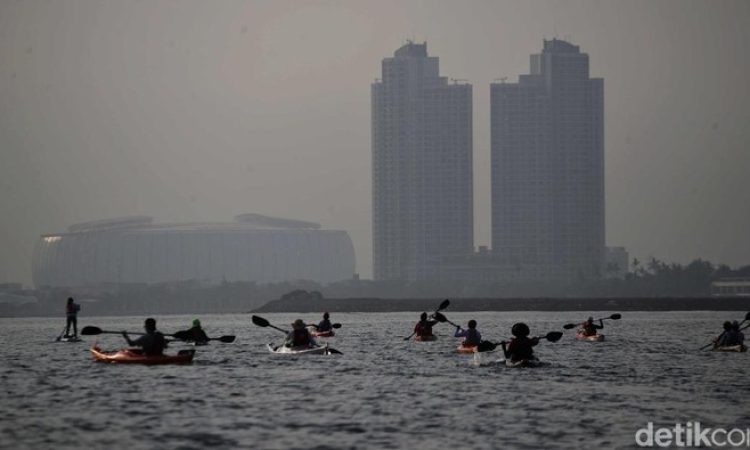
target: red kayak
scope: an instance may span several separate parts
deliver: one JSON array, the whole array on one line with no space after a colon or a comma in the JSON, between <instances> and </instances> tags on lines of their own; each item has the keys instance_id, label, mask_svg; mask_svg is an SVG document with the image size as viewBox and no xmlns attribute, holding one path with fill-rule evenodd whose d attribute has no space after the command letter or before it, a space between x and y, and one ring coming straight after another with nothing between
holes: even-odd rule
<instances>
[{"instance_id":1,"label":"red kayak","mask_svg":"<svg viewBox=\"0 0 750 450\"><path fill-rule=\"evenodd\" d=\"M592 335L588 335L588 336L580 332L579 331L576 335L576 339L580 341L597 342L602 342L604 339L604 335L600 334Z\"/></svg>"},{"instance_id":2,"label":"red kayak","mask_svg":"<svg viewBox=\"0 0 750 450\"><path fill-rule=\"evenodd\" d=\"M191 349L187 350L180 350L177 355L166 355L152 356L144 355L139 349L125 349L114 352L104 352L96 346L90 349L96 362L126 364L161 365L166 364L184 364L191 363L194 356L195 350Z\"/></svg>"},{"instance_id":3,"label":"red kayak","mask_svg":"<svg viewBox=\"0 0 750 450\"><path fill-rule=\"evenodd\" d=\"M311 331L311 335L314 337L331 337L335 336L335 332L332 330L329 330L325 331Z\"/></svg>"},{"instance_id":4,"label":"red kayak","mask_svg":"<svg viewBox=\"0 0 750 450\"><path fill-rule=\"evenodd\" d=\"M423 336L416 335L414 339L417 341L426 342L432 341L436 341L437 339L437 337L433 335Z\"/></svg>"}]
</instances>

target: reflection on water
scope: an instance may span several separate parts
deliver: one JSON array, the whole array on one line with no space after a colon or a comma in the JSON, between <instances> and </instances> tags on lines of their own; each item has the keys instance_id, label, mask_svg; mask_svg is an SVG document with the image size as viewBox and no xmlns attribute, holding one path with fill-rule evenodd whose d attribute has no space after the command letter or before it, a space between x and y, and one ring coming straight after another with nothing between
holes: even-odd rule
<instances>
[{"instance_id":1,"label":"reflection on water","mask_svg":"<svg viewBox=\"0 0 750 450\"><path fill-rule=\"evenodd\" d=\"M741 318L745 313L684 312L660 313L628 313L618 322L605 322L607 341L600 343L576 342L571 330L557 343L543 342L537 349L538 356L550 365L539 369L505 369L499 353L482 354L479 359L454 353L457 342L450 326L438 325L435 330L442 339L432 343L405 342L402 338L410 333L419 314L336 314L331 318L344 326L330 342L343 356L292 358L268 353L264 344L284 337L279 331L253 326L249 315L201 316L201 320L209 335L237 334L235 344L214 343L198 350L192 366L119 366L93 363L87 349L96 340L104 350L123 347L122 338L113 334L87 338L83 343L54 343L65 319L0 319L0 336L4 343L0 365L0 448L316 448L575 448L585 443L593 447L633 448L635 431L651 421L665 425L695 420L713 426L750 426L750 415L746 407L748 354L726 354L698 351L726 319ZM463 323L475 317L485 338L498 341L508 337L511 324L522 319L539 335L584 318L582 313L445 313L451 321ZM107 329L140 331L143 317L91 318L80 316L79 326L94 325ZM164 333L188 327L193 316L159 317L159 327ZM270 322L287 329L295 314L266 314Z\"/></svg>"}]
</instances>

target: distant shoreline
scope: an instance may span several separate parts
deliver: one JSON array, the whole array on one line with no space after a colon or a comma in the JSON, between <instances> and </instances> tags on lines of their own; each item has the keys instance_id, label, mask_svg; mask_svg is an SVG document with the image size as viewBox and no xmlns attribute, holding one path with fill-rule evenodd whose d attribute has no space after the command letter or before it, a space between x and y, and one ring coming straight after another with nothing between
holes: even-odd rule
<instances>
[{"instance_id":1,"label":"distant shoreline","mask_svg":"<svg viewBox=\"0 0 750 450\"><path fill-rule=\"evenodd\" d=\"M620 311L725 311L750 310L750 297L702 297L698 298L497 298L493 299L481 298L450 299L450 311L460 312L489 311L581 311L615 310ZM337 312L398 312L433 311L443 299L401 299L353 298L351 299L282 299L269 302L251 312L264 313L286 313L290 312L313 313L322 311Z\"/></svg>"},{"instance_id":2,"label":"distant shoreline","mask_svg":"<svg viewBox=\"0 0 750 450\"><path fill-rule=\"evenodd\" d=\"M167 305L152 304L149 308L135 307L128 308L124 305L110 309L101 304L83 304L87 317L217 314L282 313L319 313L324 311L342 313L373 313L434 311L445 298L417 299L370 298L324 298L303 296L298 298L284 298L270 301L254 309L249 304L247 308L204 302L199 305L192 303L185 304L183 308L174 308L174 303ZM728 311L750 311L750 297L653 297L649 298L450 298L449 312L462 312L495 311L501 312L524 311L554 312L575 311ZM26 309L22 307L10 309L0 308L0 318L43 317L59 317L58 309Z\"/></svg>"}]
</instances>

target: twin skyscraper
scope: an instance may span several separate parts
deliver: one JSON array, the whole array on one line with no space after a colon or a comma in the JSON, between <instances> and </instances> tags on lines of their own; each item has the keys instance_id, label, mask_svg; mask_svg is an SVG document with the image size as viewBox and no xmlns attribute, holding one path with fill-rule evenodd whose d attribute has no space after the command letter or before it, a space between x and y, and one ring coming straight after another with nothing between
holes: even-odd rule
<instances>
[{"instance_id":1,"label":"twin skyscraper","mask_svg":"<svg viewBox=\"0 0 750 450\"><path fill-rule=\"evenodd\" d=\"M407 43L382 62L382 78L372 85L372 201L374 278L380 280L428 281L441 280L496 282L567 282L599 278L605 266L603 79L589 77L589 56L567 41L546 39L541 53L531 55L530 74L520 75L518 82L491 84L491 184L492 250L474 251L472 104L472 86L439 76L439 58L428 55L426 44Z\"/></svg>"}]
</instances>

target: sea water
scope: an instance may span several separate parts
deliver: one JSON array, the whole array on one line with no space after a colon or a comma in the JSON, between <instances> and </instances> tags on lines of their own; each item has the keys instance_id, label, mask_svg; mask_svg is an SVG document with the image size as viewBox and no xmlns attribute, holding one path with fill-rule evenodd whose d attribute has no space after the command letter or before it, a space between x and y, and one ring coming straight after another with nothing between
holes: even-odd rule
<instances>
[{"instance_id":1,"label":"sea water","mask_svg":"<svg viewBox=\"0 0 750 450\"><path fill-rule=\"evenodd\" d=\"M748 353L719 353L697 350L720 331L723 320L742 318L746 312L657 312L625 313L620 321L605 321L603 343L577 342L569 329L558 343L542 342L536 349L537 356L550 365L533 369L507 369L501 363L500 351L475 356L456 353L452 327L441 323L434 328L439 340L432 342L405 341L420 313L404 313L332 314L331 321L343 324L334 338L324 340L344 355L295 357L268 353L266 345L284 338L277 330L253 326L250 315L206 315L199 317L209 336L237 335L235 343L198 347L194 363L186 366L129 366L94 363L88 348L94 343L111 351L125 346L119 335L86 336L81 343L54 343L64 324L64 318L0 319L0 337L3 343L0 365L0 447L9 449L122 448L134 449L245 448L530 448L635 448L635 433L652 421L657 427L699 421L705 426L749 428ZM562 329L563 324L583 321L589 313L513 312L454 313L447 309L448 320L463 324L473 317L486 340L508 339L513 322L525 321L536 335ZM108 330L141 330L144 317L80 317L78 326L93 325ZM157 316L159 329L166 333L189 327L194 316ZM262 317L287 330L298 314L267 314ZM304 315L302 319L313 323L321 317ZM614 310L592 314L596 317L609 316ZM174 343L169 352L189 347Z\"/></svg>"}]
</instances>

